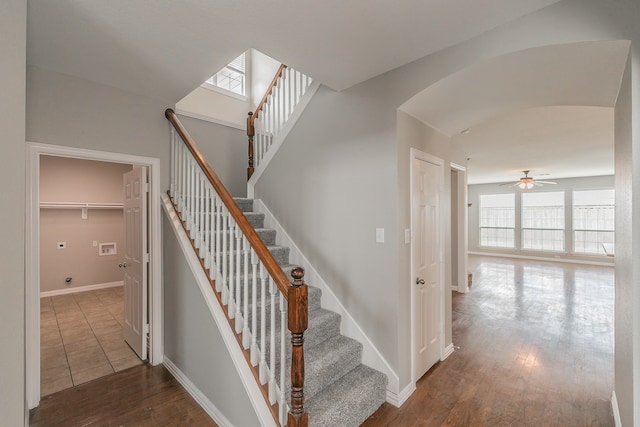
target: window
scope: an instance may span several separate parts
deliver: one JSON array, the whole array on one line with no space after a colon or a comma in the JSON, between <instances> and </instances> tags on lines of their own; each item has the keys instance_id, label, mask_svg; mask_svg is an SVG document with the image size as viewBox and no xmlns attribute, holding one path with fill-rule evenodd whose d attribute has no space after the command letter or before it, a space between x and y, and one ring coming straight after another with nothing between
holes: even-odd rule
<instances>
[{"instance_id":1,"label":"window","mask_svg":"<svg viewBox=\"0 0 640 427\"><path fill-rule=\"evenodd\" d=\"M205 85L209 85L226 90L238 95L246 96L245 81L245 53L243 53L230 63L205 82Z\"/></svg>"},{"instance_id":2,"label":"window","mask_svg":"<svg viewBox=\"0 0 640 427\"><path fill-rule=\"evenodd\" d=\"M522 249L529 250L552 251L564 251L565 244L564 239L565 220L564 213L564 192L543 192L539 193L522 193Z\"/></svg>"},{"instance_id":3,"label":"window","mask_svg":"<svg viewBox=\"0 0 640 427\"><path fill-rule=\"evenodd\" d=\"M480 195L480 246L491 247L515 248L515 196L512 192L508 194L500 194Z\"/></svg>"},{"instance_id":4,"label":"window","mask_svg":"<svg viewBox=\"0 0 640 427\"><path fill-rule=\"evenodd\" d=\"M601 190L573 191L573 236L574 252L578 254L583 254L606 255L602 244L614 244L615 202L615 194L613 189Z\"/></svg>"}]
</instances>

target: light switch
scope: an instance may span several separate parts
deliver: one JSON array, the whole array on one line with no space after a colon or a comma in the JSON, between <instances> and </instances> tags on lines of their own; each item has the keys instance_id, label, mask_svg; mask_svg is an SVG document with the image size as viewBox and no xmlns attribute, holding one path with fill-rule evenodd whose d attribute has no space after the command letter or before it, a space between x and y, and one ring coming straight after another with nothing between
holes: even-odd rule
<instances>
[{"instance_id":1,"label":"light switch","mask_svg":"<svg viewBox=\"0 0 640 427\"><path fill-rule=\"evenodd\" d=\"M385 240L384 233L384 228L376 228L376 243L384 243L384 238Z\"/></svg>"}]
</instances>

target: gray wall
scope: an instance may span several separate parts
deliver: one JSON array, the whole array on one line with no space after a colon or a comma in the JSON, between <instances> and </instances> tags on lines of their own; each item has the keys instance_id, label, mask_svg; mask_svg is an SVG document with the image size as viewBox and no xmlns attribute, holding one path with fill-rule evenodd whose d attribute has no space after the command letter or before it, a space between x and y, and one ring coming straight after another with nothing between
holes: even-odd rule
<instances>
[{"instance_id":1,"label":"gray wall","mask_svg":"<svg viewBox=\"0 0 640 427\"><path fill-rule=\"evenodd\" d=\"M246 132L238 129L198 119L180 115L179 118L214 171L218 176L233 197L246 197L247 187L247 139Z\"/></svg>"},{"instance_id":2,"label":"gray wall","mask_svg":"<svg viewBox=\"0 0 640 427\"><path fill-rule=\"evenodd\" d=\"M168 123L164 116L164 111L169 105L162 101L148 98L71 76L33 67L27 67L27 102L26 137L27 141L83 148L111 152L159 158L161 162L161 187L168 189L169 177L168 161L170 136Z\"/></svg>"},{"instance_id":3,"label":"gray wall","mask_svg":"<svg viewBox=\"0 0 640 427\"><path fill-rule=\"evenodd\" d=\"M2 132L0 147L0 180L3 184L2 201L4 206L0 223L0 240L4 243L0 252L0 311L2 320L0 324L0 385L0 416L5 426L23 426L26 411L25 398L25 338L25 308L24 304L25 292L25 241L25 160L24 139L25 106L26 18L26 2L22 0L3 0L0 4L0 92L2 99L0 103L0 128Z\"/></svg>"},{"instance_id":4,"label":"gray wall","mask_svg":"<svg viewBox=\"0 0 640 427\"><path fill-rule=\"evenodd\" d=\"M469 244L468 248L470 252L479 252L497 254L538 257L589 262L600 262L613 264L613 259L609 257L587 256L576 255L569 252L563 253L555 253L514 249L488 248L479 246L479 196L483 194L516 193L516 215L519 215L519 199L522 191L516 187L504 186L497 184L468 185L468 201L473 204L469 209L468 223L469 229ZM553 191L565 191L565 196L575 190L605 189L614 187L614 176L599 176L593 177L562 179L553 180L557 185L549 185L531 190L536 192ZM565 197L565 218L567 218L567 225L565 229L565 246L568 250L572 239L571 221L572 211L570 202Z\"/></svg>"},{"instance_id":5,"label":"gray wall","mask_svg":"<svg viewBox=\"0 0 640 427\"><path fill-rule=\"evenodd\" d=\"M638 186L640 170L640 144L638 120L633 121L632 117L637 115L639 100L631 96L632 84L636 92L640 84L638 73L638 57L636 54L633 79L631 71L631 60L627 65L615 111L615 166L616 210L615 279L616 285L615 298L615 390L623 427L640 425L640 381L637 377L640 372L638 351L640 326L638 315L640 303L639 287L640 275L638 259L640 252L638 240L639 219L637 214L633 215L634 203L637 209L640 202Z\"/></svg>"},{"instance_id":6,"label":"gray wall","mask_svg":"<svg viewBox=\"0 0 640 427\"><path fill-rule=\"evenodd\" d=\"M334 291L400 377L401 387L409 381L407 373L410 365L408 303L406 293L409 260L408 250L400 239L400 230L408 227L406 187L401 181L407 172L402 165L404 155L397 142L402 126L396 119L396 110L408 99L444 77L475 63L520 50L552 44L600 40L633 39L633 58L637 58L640 30L634 18L639 16L639 4L629 1L565 0L460 44L421 59L339 93L321 87L256 187L256 196L262 198ZM620 387L619 403L627 426L633 422L633 390L619 378L615 388ZM375 227L386 228L386 244L374 244ZM617 362L627 373L634 370L632 357L617 358ZM616 191L631 191L632 181L627 179L616 184ZM640 72L634 61L632 79L635 89ZM635 275L618 287L634 286L639 277ZM632 97L632 111L637 110L640 96ZM630 137L639 143L640 130ZM633 330L640 328L640 319L636 319ZM635 120L634 129L640 127L640 121ZM637 406L640 421L640 400ZM640 338L634 338L639 346Z\"/></svg>"},{"instance_id":7,"label":"gray wall","mask_svg":"<svg viewBox=\"0 0 640 427\"><path fill-rule=\"evenodd\" d=\"M122 281L124 272L117 266L124 256L124 221L122 209L88 209L86 220L81 218L81 209L60 209L40 208L40 291L68 289L76 287ZM40 167L40 202L102 203L123 203L123 174L131 169L131 165L49 156L41 156ZM111 243L116 242L117 254L99 256L99 243ZM57 242L66 242L66 248L60 250L57 246ZM64 281L68 277L72 277L72 281L69 285ZM97 241L98 247L93 247L93 241Z\"/></svg>"},{"instance_id":8,"label":"gray wall","mask_svg":"<svg viewBox=\"0 0 640 427\"><path fill-rule=\"evenodd\" d=\"M180 248L175 234L165 214L163 214L164 251L163 256L164 284L164 353L217 408L234 426L258 426L259 422L217 327L204 300L195 278Z\"/></svg>"}]
</instances>

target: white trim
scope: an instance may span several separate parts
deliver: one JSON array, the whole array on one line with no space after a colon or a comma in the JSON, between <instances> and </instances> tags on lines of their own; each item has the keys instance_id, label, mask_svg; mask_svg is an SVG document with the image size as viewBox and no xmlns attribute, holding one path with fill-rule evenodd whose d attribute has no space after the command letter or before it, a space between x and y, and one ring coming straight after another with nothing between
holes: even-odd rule
<instances>
[{"instance_id":1,"label":"white trim","mask_svg":"<svg viewBox=\"0 0 640 427\"><path fill-rule=\"evenodd\" d=\"M27 151L26 162L27 175L26 226L26 255L25 259L26 295L26 384L27 406L31 409L37 406L40 400L40 300L39 207L39 161L41 155L46 155L149 166L150 176L149 209L149 250L150 254L149 271L150 362L153 366L161 363L163 358L162 291L162 253L160 205L161 182L160 159L127 154L108 152L56 145L27 142L25 146Z\"/></svg>"},{"instance_id":2,"label":"white trim","mask_svg":"<svg viewBox=\"0 0 640 427\"><path fill-rule=\"evenodd\" d=\"M432 155L411 147L410 150L410 169L409 173L410 185L410 198L409 202L410 216L410 228L413 227L413 176L414 170L413 163L414 159L425 161L438 166L440 170L440 181L438 190L439 194L439 208L438 230L443 230L445 206L443 202L444 184L444 160ZM440 256L440 276L439 280L440 288L440 323L439 327L440 337L440 361L444 356L446 351L444 342L445 336L445 297L444 252L445 247L444 236L440 235L440 246L439 250ZM412 282L414 271L414 230L412 228L411 235L412 233L410 252L410 271L409 273L410 281L409 285L411 289L410 298L410 313L411 355L411 381L417 381L415 370L414 311L415 287Z\"/></svg>"},{"instance_id":3,"label":"white trim","mask_svg":"<svg viewBox=\"0 0 640 427\"><path fill-rule=\"evenodd\" d=\"M322 307L340 314L342 318L340 329L341 334L359 341L363 345L362 358L362 363L385 374L388 379L387 394L389 402L400 401L399 378L383 356L349 313L317 271L266 206L260 199L254 199L254 211L265 214L264 227L275 229L277 238L278 244L289 247L290 251L290 263L301 266L305 269L305 282L321 289L322 293L321 301ZM389 401L389 395L395 396Z\"/></svg>"},{"instance_id":4,"label":"white trim","mask_svg":"<svg viewBox=\"0 0 640 427\"><path fill-rule=\"evenodd\" d=\"M254 198L254 193L255 185L282 144L290 132L320 86L320 82L313 81L299 102L294 109L290 117L273 140L271 145L265 156L261 159L260 163L252 175L247 184L247 197Z\"/></svg>"},{"instance_id":5,"label":"white trim","mask_svg":"<svg viewBox=\"0 0 640 427\"><path fill-rule=\"evenodd\" d=\"M614 421L615 427L622 427L622 424L616 394L615 389L612 393L611 402Z\"/></svg>"},{"instance_id":6,"label":"white trim","mask_svg":"<svg viewBox=\"0 0 640 427\"><path fill-rule=\"evenodd\" d=\"M391 404L398 408L400 408L412 394L416 390L416 386L415 382L411 382L402 390L398 393L393 393L387 390L386 401Z\"/></svg>"},{"instance_id":7,"label":"white trim","mask_svg":"<svg viewBox=\"0 0 640 427\"><path fill-rule=\"evenodd\" d=\"M218 119L208 116L179 109L176 108L175 111L176 114L188 117L221 125L241 130L246 130L246 125L243 125Z\"/></svg>"},{"instance_id":8,"label":"white trim","mask_svg":"<svg viewBox=\"0 0 640 427\"><path fill-rule=\"evenodd\" d=\"M199 404L218 426L223 427L233 427L233 425L222 413L188 378L172 361L165 356L163 363L167 369L185 389L194 400Z\"/></svg>"},{"instance_id":9,"label":"white trim","mask_svg":"<svg viewBox=\"0 0 640 427\"><path fill-rule=\"evenodd\" d=\"M452 342L447 346L446 346L445 350L440 360L440 361L444 361L446 359L452 354L454 353L455 348Z\"/></svg>"},{"instance_id":10,"label":"white trim","mask_svg":"<svg viewBox=\"0 0 640 427\"><path fill-rule=\"evenodd\" d=\"M194 276L205 301L222 337L228 351L258 418L263 426L276 426L275 422L261 391L239 345L234 332L231 328L225 314L216 297L208 279L191 245L191 241L185 232L175 211L167 195L162 194L162 205L167 216L188 264Z\"/></svg>"},{"instance_id":11,"label":"white trim","mask_svg":"<svg viewBox=\"0 0 640 427\"><path fill-rule=\"evenodd\" d=\"M124 282L122 281L118 281L114 282L110 282L99 284L59 289L55 290L47 291L40 291L40 298L77 293L109 288L123 286Z\"/></svg>"},{"instance_id":12,"label":"white trim","mask_svg":"<svg viewBox=\"0 0 640 427\"><path fill-rule=\"evenodd\" d=\"M614 267L613 259L611 262L606 262L575 259L561 258L538 257L534 256L526 255L522 255L506 253L497 253L487 252L469 251L468 253L472 255L498 257L512 258L530 260L542 261L555 262L591 265L603 266L610 267Z\"/></svg>"},{"instance_id":13,"label":"white trim","mask_svg":"<svg viewBox=\"0 0 640 427\"><path fill-rule=\"evenodd\" d=\"M221 87L207 82L204 82L199 86L205 89L210 90L229 97L234 98L241 101L249 101L249 96L240 94ZM244 73L245 81L245 88L246 84L247 77L246 73Z\"/></svg>"},{"instance_id":14,"label":"white trim","mask_svg":"<svg viewBox=\"0 0 640 427\"><path fill-rule=\"evenodd\" d=\"M461 293L468 293L469 291L467 276L468 272L468 189L466 168L460 165L451 162L449 167L457 172L457 200L456 204L457 208L457 257L458 261L457 266L457 276L458 280L457 287L457 291Z\"/></svg>"}]
</instances>

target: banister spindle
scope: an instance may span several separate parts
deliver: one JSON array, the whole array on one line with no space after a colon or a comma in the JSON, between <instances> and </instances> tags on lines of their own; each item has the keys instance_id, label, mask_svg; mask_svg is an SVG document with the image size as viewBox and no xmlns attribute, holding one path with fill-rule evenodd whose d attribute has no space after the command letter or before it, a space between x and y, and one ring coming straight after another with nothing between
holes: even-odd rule
<instances>
[{"instance_id":1,"label":"banister spindle","mask_svg":"<svg viewBox=\"0 0 640 427\"><path fill-rule=\"evenodd\" d=\"M288 290L288 327L291 333L292 352L291 365L291 402L287 425L290 427L308 427L308 415L304 410L304 381L305 377L304 368L304 332L308 327L308 286L303 282L304 272L303 268L297 267L291 273L294 280Z\"/></svg>"},{"instance_id":2,"label":"banister spindle","mask_svg":"<svg viewBox=\"0 0 640 427\"><path fill-rule=\"evenodd\" d=\"M247 180L250 179L254 171L254 144L255 128L254 123L253 112L248 112L247 125L248 147L248 157Z\"/></svg>"}]
</instances>

